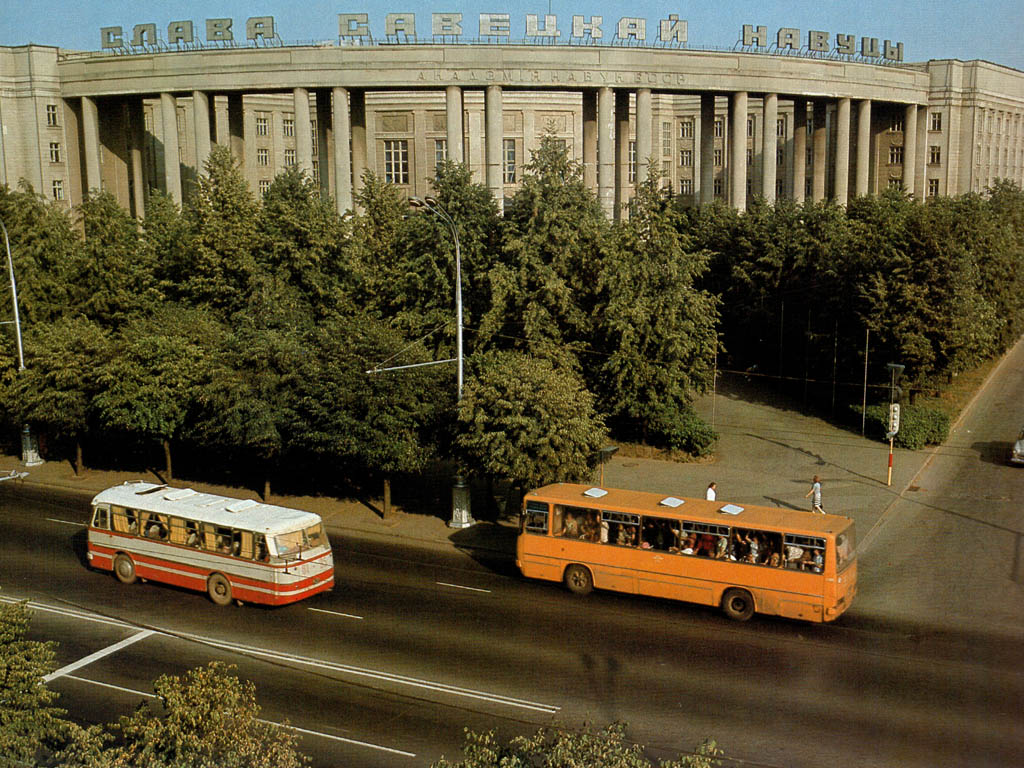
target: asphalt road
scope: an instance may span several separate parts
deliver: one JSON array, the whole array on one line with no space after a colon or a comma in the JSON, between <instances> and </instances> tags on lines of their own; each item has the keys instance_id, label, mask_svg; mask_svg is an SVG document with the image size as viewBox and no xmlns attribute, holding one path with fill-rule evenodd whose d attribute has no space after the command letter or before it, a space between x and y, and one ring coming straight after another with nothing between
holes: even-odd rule
<instances>
[{"instance_id":1,"label":"asphalt road","mask_svg":"<svg viewBox=\"0 0 1024 768\"><path fill-rule=\"evenodd\" d=\"M872 533L862 560L860 602L836 625L818 626L761 617L737 626L710 609L605 593L577 599L553 584L525 582L505 560L476 561L464 555L333 536L338 586L333 592L281 609L214 607L204 596L153 584L121 585L112 576L87 570L84 559L85 504L57 495L0 486L0 598L29 598L38 603L32 636L59 640L59 664L69 666L101 650L108 653L51 681L75 716L94 721L110 720L136 706L159 674L178 673L211 659L228 660L255 682L265 718L303 728L301 747L320 766L419 766L458 753L464 726L527 734L540 725L627 722L630 738L647 745L651 757L670 757L712 735L739 764L785 766L1011 766L1024 754L1024 686L1020 626L1012 623L1019 610L1020 575L1011 557L997 568L954 559L941 565L944 577L930 576L911 612L891 609L910 589L917 563L935 571L936 560L917 560L955 532L961 542L978 527L977 544L1021 537L1008 504L966 493L890 509ZM957 588L959 569L1003 585L1003 597L1019 602L990 627L972 606L973 584ZM989 484L1013 497L1024 473L983 463ZM943 467L937 457L926 471L957 481L972 470ZM978 454L958 449L942 454L954 467L977 462ZM956 616L934 608L952 583ZM891 585L897 600L877 597Z\"/></svg>"}]
</instances>

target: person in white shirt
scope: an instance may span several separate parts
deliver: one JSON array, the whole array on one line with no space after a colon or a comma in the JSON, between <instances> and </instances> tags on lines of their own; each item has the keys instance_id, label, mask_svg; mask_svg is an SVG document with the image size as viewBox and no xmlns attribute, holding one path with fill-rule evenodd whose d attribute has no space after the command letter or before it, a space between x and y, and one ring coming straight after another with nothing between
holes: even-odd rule
<instances>
[{"instance_id":1,"label":"person in white shirt","mask_svg":"<svg viewBox=\"0 0 1024 768\"><path fill-rule=\"evenodd\" d=\"M715 482L711 482L708 486L706 492L706 500L710 500L712 501L716 500L717 494L717 485Z\"/></svg>"}]
</instances>

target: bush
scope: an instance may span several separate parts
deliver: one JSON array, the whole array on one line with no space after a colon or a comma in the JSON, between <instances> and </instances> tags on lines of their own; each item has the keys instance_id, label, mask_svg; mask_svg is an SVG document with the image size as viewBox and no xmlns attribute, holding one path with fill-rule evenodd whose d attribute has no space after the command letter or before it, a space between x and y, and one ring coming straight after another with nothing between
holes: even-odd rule
<instances>
[{"instance_id":1,"label":"bush","mask_svg":"<svg viewBox=\"0 0 1024 768\"><path fill-rule=\"evenodd\" d=\"M650 421L650 441L657 446L685 452L694 456L702 457L710 454L718 437L716 432L690 408L665 407L658 411Z\"/></svg>"},{"instance_id":2,"label":"bush","mask_svg":"<svg viewBox=\"0 0 1024 768\"><path fill-rule=\"evenodd\" d=\"M894 439L894 446L911 450L917 450L927 445L939 445L947 438L950 428L950 415L933 408L903 405L900 414L900 428ZM869 405L866 416L867 435L875 439L885 439L888 427L889 405ZM860 406L851 406L851 410L856 410L859 422Z\"/></svg>"}]
</instances>

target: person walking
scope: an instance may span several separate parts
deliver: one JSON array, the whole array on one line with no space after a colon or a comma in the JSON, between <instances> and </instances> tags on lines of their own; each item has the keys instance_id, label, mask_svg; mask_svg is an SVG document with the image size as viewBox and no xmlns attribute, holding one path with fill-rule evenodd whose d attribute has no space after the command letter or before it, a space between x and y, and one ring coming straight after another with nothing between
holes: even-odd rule
<instances>
[{"instance_id":1,"label":"person walking","mask_svg":"<svg viewBox=\"0 0 1024 768\"><path fill-rule=\"evenodd\" d=\"M821 491L821 484L819 476L815 475L813 478L811 487L807 494L805 494L805 498L811 497L813 494L812 505L812 512L824 514L824 510L822 506Z\"/></svg>"},{"instance_id":2,"label":"person walking","mask_svg":"<svg viewBox=\"0 0 1024 768\"><path fill-rule=\"evenodd\" d=\"M717 497L717 482L711 482L708 486L706 490L706 500L714 501Z\"/></svg>"}]
</instances>

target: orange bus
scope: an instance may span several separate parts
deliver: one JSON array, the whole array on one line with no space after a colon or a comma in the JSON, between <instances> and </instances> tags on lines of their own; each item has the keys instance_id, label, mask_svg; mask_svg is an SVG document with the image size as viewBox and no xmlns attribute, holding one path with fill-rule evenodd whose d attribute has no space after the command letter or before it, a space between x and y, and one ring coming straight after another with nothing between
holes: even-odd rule
<instances>
[{"instance_id":1,"label":"orange bus","mask_svg":"<svg viewBox=\"0 0 1024 768\"><path fill-rule=\"evenodd\" d=\"M562 581L571 592L587 595L593 587L718 606L732 619L744 621L755 612L817 622L833 621L849 607L856 592L856 567L853 520L842 516L672 496L654 493L559 483L533 490L524 497L517 546L517 565L525 577Z\"/></svg>"},{"instance_id":2,"label":"orange bus","mask_svg":"<svg viewBox=\"0 0 1024 768\"><path fill-rule=\"evenodd\" d=\"M333 588L334 572L332 552L320 517L314 513L163 485L138 481L109 488L95 495L87 538L87 557L91 567L112 572L122 583L130 584L141 578L206 592L218 606L243 601L273 605L287 604Z\"/></svg>"}]
</instances>

